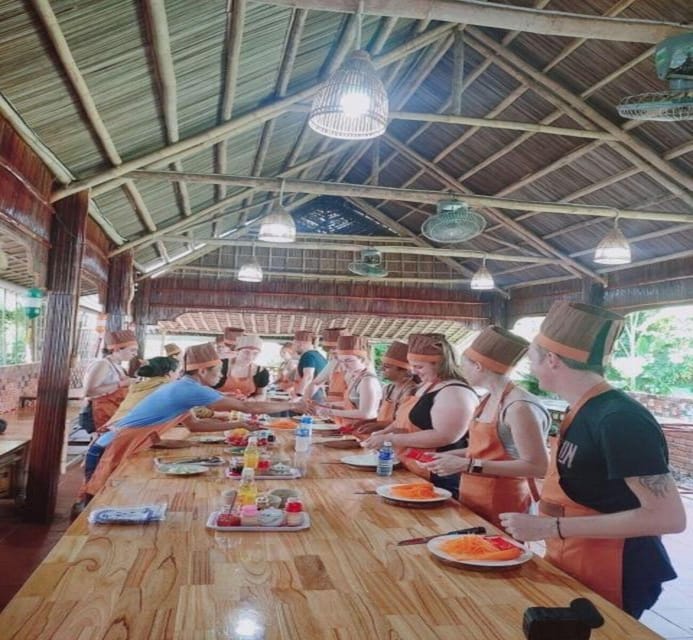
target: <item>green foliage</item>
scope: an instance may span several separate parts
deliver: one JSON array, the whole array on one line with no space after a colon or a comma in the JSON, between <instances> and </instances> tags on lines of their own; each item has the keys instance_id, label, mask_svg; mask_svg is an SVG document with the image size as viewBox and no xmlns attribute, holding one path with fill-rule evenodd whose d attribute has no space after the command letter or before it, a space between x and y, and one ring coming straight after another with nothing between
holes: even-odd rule
<instances>
[{"instance_id":1,"label":"green foliage","mask_svg":"<svg viewBox=\"0 0 693 640\"><path fill-rule=\"evenodd\" d=\"M21 308L17 309L0 309L0 331L2 335L0 337L0 344L4 345L4 349L0 349L0 365L6 365L21 364L26 362L26 344L25 340L26 332L26 318Z\"/></svg>"}]
</instances>

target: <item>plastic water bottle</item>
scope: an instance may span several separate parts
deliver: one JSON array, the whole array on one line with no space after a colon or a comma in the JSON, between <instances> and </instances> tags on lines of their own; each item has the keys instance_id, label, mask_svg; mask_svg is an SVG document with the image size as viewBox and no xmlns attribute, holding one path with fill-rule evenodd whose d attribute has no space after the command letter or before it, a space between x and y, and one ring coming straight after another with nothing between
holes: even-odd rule
<instances>
[{"instance_id":1,"label":"plastic water bottle","mask_svg":"<svg viewBox=\"0 0 693 640\"><path fill-rule=\"evenodd\" d=\"M382 476L391 476L393 472L394 460L394 453L391 442L386 441L378 452L378 458L376 470L377 475Z\"/></svg>"},{"instance_id":2,"label":"plastic water bottle","mask_svg":"<svg viewBox=\"0 0 693 640\"><path fill-rule=\"evenodd\" d=\"M310 449L311 439L312 417L308 416L302 416L295 432L295 452L305 452Z\"/></svg>"}]
</instances>

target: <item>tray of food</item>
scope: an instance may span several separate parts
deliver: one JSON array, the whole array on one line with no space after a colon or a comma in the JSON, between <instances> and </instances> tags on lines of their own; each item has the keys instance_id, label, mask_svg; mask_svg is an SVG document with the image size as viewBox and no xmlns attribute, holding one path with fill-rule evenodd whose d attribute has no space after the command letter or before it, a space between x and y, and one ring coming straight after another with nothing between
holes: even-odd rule
<instances>
[{"instance_id":1,"label":"tray of food","mask_svg":"<svg viewBox=\"0 0 693 640\"><path fill-rule=\"evenodd\" d=\"M240 532L263 532L267 531L286 532L293 532L308 529L311 523L308 512L301 512L295 524L288 524L286 520L286 514L279 509L269 508L258 512L256 516L244 516L240 513L234 513L214 512L210 514L206 524L207 528L219 531Z\"/></svg>"},{"instance_id":2,"label":"tray of food","mask_svg":"<svg viewBox=\"0 0 693 640\"><path fill-rule=\"evenodd\" d=\"M299 470L283 463L277 463L265 469L256 469L254 478L257 480L269 480L292 479L300 478L301 474ZM231 466L226 472L226 477L233 479L240 479L242 472L242 465L240 466Z\"/></svg>"}]
</instances>

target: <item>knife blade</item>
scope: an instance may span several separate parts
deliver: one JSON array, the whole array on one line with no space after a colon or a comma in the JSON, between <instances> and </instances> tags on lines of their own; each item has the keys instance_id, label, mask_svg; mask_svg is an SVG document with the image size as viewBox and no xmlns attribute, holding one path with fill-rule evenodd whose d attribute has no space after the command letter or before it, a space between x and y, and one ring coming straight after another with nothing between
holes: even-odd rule
<instances>
[{"instance_id":1,"label":"knife blade","mask_svg":"<svg viewBox=\"0 0 693 640\"><path fill-rule=\"evenodd\" d=\"M482 526L472 527L433 535L425 537L421 537L404 540L397 543L397 546L405 546L425 543L435 538L443 536L461 534L459 535L470 534L477 534L481 535L486 534L486 528Z\"/></svg>"}]
</instances>

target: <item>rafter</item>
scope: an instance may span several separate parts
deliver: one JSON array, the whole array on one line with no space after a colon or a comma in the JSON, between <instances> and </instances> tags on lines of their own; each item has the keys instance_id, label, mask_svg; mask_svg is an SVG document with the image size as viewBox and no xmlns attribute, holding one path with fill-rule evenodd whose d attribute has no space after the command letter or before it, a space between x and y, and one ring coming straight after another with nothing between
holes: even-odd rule
<instances>
[{"instance_id":1,"label":"rafter","mask_svg":"<svg viewBox=\"0 0 693 640\"><path fill-rule=\"evenodd\" d=\"M415 19L427 19L505 29L517 29L527 32L559 36L591 38L616 41L656 43L671 35L691 32L691 27L671 22L611 18L573 13L550 11L487 3L477 0L428 0L424 2L403 2L399 0L367 0L361 5L356 0L262 0L268 3L280 6L299 7L312 10L343 12L354 12L362 5L365 14Z\"/></svg>"}]
</instances>

